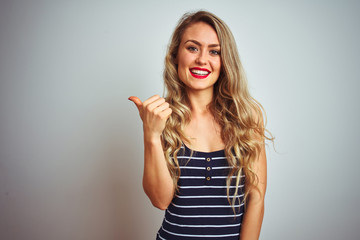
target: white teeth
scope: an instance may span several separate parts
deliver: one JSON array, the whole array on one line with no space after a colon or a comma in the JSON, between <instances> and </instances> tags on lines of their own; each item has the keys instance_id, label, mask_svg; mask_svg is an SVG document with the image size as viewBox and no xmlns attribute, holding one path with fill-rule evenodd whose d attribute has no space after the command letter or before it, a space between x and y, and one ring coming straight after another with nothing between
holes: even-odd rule
<instances>
[{"instance_id":1,"label":"white teeth","mask_svg":"<svg viewBox=\"0 0 360 240\"><path fill-rule=\"evenodd\" d=\"M204 71L200 70L192 69L191 72L198 75L207 75L210 73L208 71Z\"/></svg>"}]
</instances>

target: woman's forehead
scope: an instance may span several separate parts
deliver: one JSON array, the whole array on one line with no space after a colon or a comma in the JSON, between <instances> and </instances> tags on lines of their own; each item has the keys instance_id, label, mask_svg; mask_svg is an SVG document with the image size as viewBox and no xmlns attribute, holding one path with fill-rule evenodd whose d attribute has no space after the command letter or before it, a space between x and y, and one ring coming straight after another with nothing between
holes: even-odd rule
<instances>
[{"instance_id":1,"label":"woman's forehead","mask_svg":"<svg viewBox=\"0 0 360 240\"><path fill-rule=\"evenodd\" d=\"M184 43L189 40L194 40L202 44L207 45L219 45L219 40L216 32L213 28L213 27L208 24L204 22L196 22L187 27L184 32L182 37L181 42Z\"/></svg>"}]
</instances>

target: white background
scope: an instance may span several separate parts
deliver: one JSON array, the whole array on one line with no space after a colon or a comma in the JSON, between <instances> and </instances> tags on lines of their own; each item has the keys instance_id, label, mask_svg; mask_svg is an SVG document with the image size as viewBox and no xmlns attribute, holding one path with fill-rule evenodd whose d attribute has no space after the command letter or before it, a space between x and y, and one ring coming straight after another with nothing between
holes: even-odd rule
<instances>
[{"instance_id":1,"label":"white background","mask_svg":"<svg viewBox=\"0 0 360 240\"><path fill-rule=\"evenodd\" d=\"M144 100L154 94L163 94L162 70L166 47L178 19L187 11L205 9L215 13L229 25L236 39L241 58L248 76L251 94L262 103L268 114L268 129L274 134L276 153L270 144L267 149L268 163L268 186L266 198L266 210L260 239L360 239L359 183L360 111L360 60L360 1L189 1L103 1L50 1L2 0L0 6L0 240L77 240L154 239L163 217L163 211L154 208L144 193L141 185L143 168L142 124L134 104L126 99L133 94Z\"/></svg>"}]
</instances>

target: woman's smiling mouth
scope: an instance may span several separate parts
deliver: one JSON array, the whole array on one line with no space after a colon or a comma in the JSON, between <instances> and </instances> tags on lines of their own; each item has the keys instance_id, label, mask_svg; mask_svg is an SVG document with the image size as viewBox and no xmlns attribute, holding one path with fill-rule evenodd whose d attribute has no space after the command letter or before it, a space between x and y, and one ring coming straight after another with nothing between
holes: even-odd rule
<instances>
[{"instance_id":1,"label":"woman's smiling mouth","mask_svg":"<svg viewBox=\"0 0 360 240\"><path fill-rule=\"evenodd\" d=\"M194 67L196 68L193 68L189 69L192 76L199 79L203 79L207 77L211 72L209 70L202 68Z\"/></svg>"}]
</instances>

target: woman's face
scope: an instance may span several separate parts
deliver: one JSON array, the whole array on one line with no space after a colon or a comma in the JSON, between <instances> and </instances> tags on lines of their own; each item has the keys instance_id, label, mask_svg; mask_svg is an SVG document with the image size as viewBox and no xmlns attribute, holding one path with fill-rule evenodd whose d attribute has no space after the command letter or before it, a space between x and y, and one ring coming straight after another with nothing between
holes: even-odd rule
<instances>
[{"instance_id":1,"label":"woman's face","mask_svg":"<svg viewBox=\"0 0 360 240\"><path fill-rule=\"evenodd\" d=\"M188 90L196 91L207 90L212 90L215 83L217 81L220 74L221 65L220 50L220 44L216 32L209 24L202 22L198 22L193 24L192 24L184 31L175 61L178 66L178 75L180 79L186 86Z\"/></svg>"}]
</instances>

